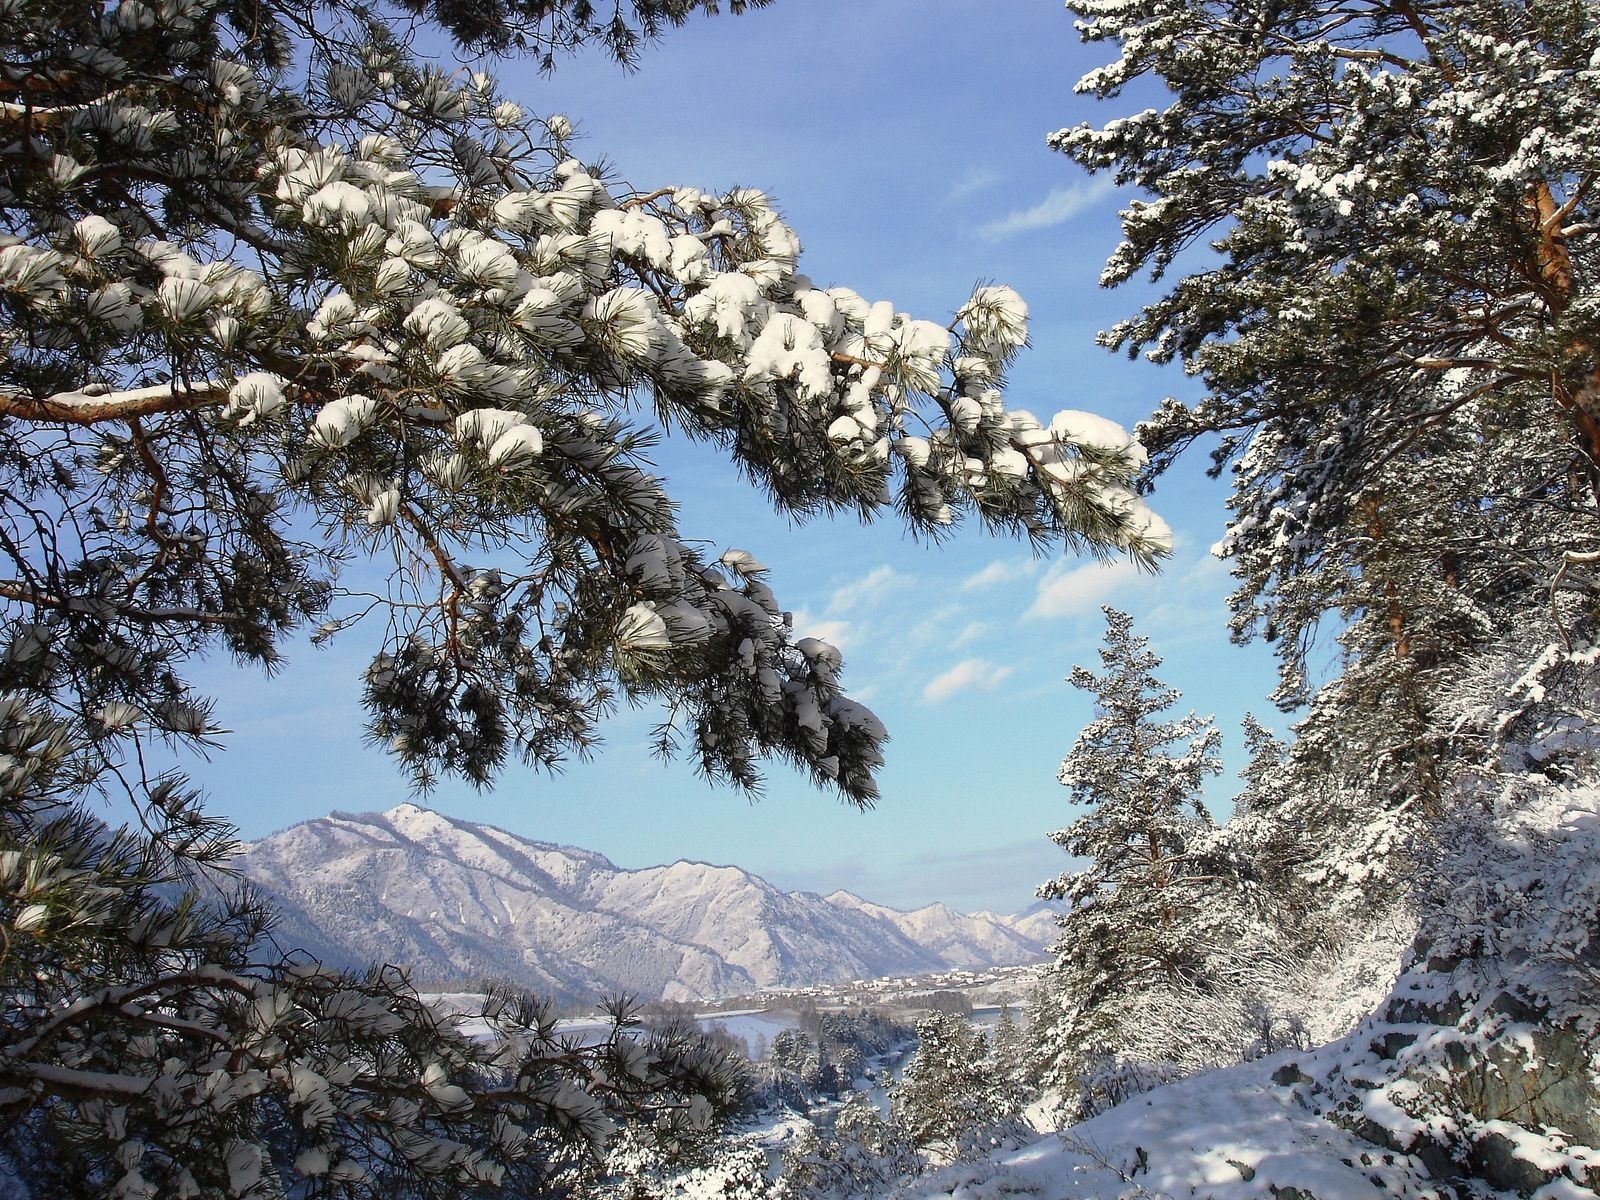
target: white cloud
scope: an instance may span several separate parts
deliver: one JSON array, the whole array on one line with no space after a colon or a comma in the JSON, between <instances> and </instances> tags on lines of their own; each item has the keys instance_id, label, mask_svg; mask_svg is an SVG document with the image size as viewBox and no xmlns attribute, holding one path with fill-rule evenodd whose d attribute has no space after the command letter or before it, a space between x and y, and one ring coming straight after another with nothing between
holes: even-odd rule
<instances>
[{"instance_id":1,"label":"white cloud","mask_svg":"<svg viewBox=\"0 0 1600 1200\"><path fill-rule=\"evenodd\" d=\"M1027 614L1031 617L1056 618L1081 615L1104 603L1117 591L1137 577L1138 570L1129 560L1119 560L1110 564L1092 563L1071 567L1057 565L1040 581L1034 601Z\"/></svg>"},{"instance_id":2,"label":"white cloud","mask_svg":"<svg viewBox=\"0 0 1600 1200\"><path fill-rule=\"evenodd\" d=\"M882 599L885 594L903 580L889 565L883 565L876 568L860 579L840 587L833 592L828 602L826 610L829 614L849 613Z\"/></svg>"},{"instance_id":3,"label":"white cloud","mask_svg":"<svg viewBox=\"0 0 1600 1200\"><path fill-rule=\"evenodd\" d=\"M794 640L809 637L827 641L841 651L845 651L855 639L855 630L852 622L838 619L822 619L800 609L792 614Z\"/></svg>"},{"instance_id":4,"label":"white cloud","mask_svg":"<svg viewBox=\"0 0 1600 1200\"><path fill-rule=\"evenodd\" d=\"M1009 561L996 560L964 580L960 585L963 591L971 591L1028 578L1035 574L1038 568L1038 561L1030 559Z\"/></svg>"},{"instance_id":5,"label":"white cloud","mask_svg":"<svg viewBox=\"0 0 1600 1200\"><path fill-rule=\"evenodd\" d=\"M935 647L945 650L952 648L953 630L958 624L965 624L971 619L966 607L960 604L944 605L924 615L915 624L905 625L912 617L908 612L905 621L900 622L901 627L905 628L904 637L908 643L921 647Z\"/></svg>"},{"instance_id":6,"label":"white cloud","mask_svg":"<svg viewBox=\"0 0 1600 1200\"><path fill-rule=\"evenodd\" d=\"M1179 563L1181 570L1170 569L1156 580L1156 594L1162 599L1141 619L1141 624L1161 636L1164 644L1171 645L1179 638L1193 643L1215 638L1217 628L1225 624L1228 614L1227 601L1233 582L1228 564L1208 554L1200 554L1186 565Z\"/></svg>"},{"instance_id":7,"label":"white cloud","mask_svg":"<svg viewBox=\"0 0 1600 1200\"><path fill-rule=\"evenodd\" d=\"M1109 176L1098 176L1083 182L1055 189L1039 203L1029 208L1015 211L1000 219L981 226L978 233L988 241L1002 240L1019 234L1064 224L1092 208L1114 192L1116 186Z\"/></svg>"},{"instance_id":8,"label":"white cloud","mask_svg":"<svg viewBox=\"0 0 1600 1200\"><path fill-rule=\"evenodd\" d=\"M1012 668L998 665L982 659L965 659L927 684L921 693L924 703L933 704L940 703L963 691L970 690L992 691L1012 673Z\"/></svg>"},{"instance_id":9,"label":"white cloud","mask_svg":"<svg viewBox=\"0 0 1600 1200\"><path fill-rule=\"evenodd\" d=\"M974 166L968 168L962 176L949 188L945 198L947 204L956 203L993 188L1002 180L1001 173L991 168Z\"/></svg>"},{"instance_id":10,"label":"white cloud","mask_svg":"<svg viewBox=\"0 0 1600 1200\"><path fill-rule=\"evenodd\" d=\"M955 649L967 645L981 637L988 630L988 626L982 622L973 621L968 623L950 642L950 648Z\"/></svg>"}]
</instances>

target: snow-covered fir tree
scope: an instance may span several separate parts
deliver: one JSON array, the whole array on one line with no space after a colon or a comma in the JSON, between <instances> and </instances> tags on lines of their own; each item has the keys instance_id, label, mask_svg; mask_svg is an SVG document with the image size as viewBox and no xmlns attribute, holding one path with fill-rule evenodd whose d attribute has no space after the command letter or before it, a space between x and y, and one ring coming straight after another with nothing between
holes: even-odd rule
<instances>
[{"instance_id":1,"label":"snow-covered fir tree","mask_svg":"<svg viewBox=\"0 0 1600 1200\"><path fill-rule=\"evenodd\" d=\"M1208 957L1215 946L1235 934L1240 908L1212 846L1216 829L1199 796L1205 778L1220 771L1220 735L1208 717L1165 718L1179 696L1153 676L1160 661L1125 613L1106 607L1107 633L1100 655L1103 674L1075 667L1068 681L1095 697L1095 717L1078 737L1058 772L1083 815L1049 837L1072 857L1087 863L1040 886L1039 895L1068 902L1035 1024L1045 1084L1074 1105L1080 1078L1103 1061L1119 1059L1149 1006L1208 988ZM1158 1046L1153 1056L1146 1037L1143 1057L1170 1058ZM1166 1026L1167 1037L1182 1038L1182 1031Z\"/></svg>"},{"instance_id":2,"label":"snow-covered fir tree","mask_svg":"<svg viewBox=\"0 0 1600 1200\"><path fill-rule=\"evenodd\" d=\"M996 1084L1005 1088L1009 1096L1005 1108L1018 1113L1032 1097L1035 1066L1035 1057L1031 1043L1032 1022L1023 1023L1011 1005L1003 1005L995 1026L988 1037L989 1059Z\"/></svg>"},{"instance_id":3,"label":"snow-covered fir tree","mask_svg":"<svg viewBox=\"0 0 1600 1200\"><path fill-rule=\"evenodd\" d=\"M566 117L525 112L486 71L447 71L411 52L412 20L437 24L466 51L521 50L543 60L593 41L621 56L714 0L635 0L601 11L581 0L403 0L410 15L318 0L11 0L0 5L0 491L0 995L0 1140L44 1194L452 1194L490 1184L537 1193L626 1116L664 1107L706 1122L726 1092L719 1058L621 1028L594 1048L566 1045L538 1005L496 997L490 1017L509 1035L504 1052L453 1035L395 975L345 976L263 954L261 905L215 885L231 839L181 779L158 774L168 750L215 749L226 721L186 678L197 655L221 653L270 669L295 631L372 638L367 728L424 786L445 773L484 785L515 759L550 767L594 744L598 720L620 698L665 703L662 748L680 748L708 777L752 789L772 757L859 806L873 802L885 729L841 690L838 650L792 633L755 554L697 550L643 455L668 425L719 447L785 513L897 514L916 533L937 537L964 516L1035 540L1152 561L1171 549L1167 529L1131 490L1143 450L1084 413L1041 418L1005 406L1002 370L1027 339L1026 306L1010 288L989 284L931 321L842 287L818 289L799 271L799 240L760 191L624 186L573 157ZM104 829L91 809L108 792L139 810L134 832Z\"/></svg>"},{"instance_id":4,"label":"snow-covered fir tree","mask_svg":"<svg viewBox=\"0 0 1600 1200\"><path fill-rule=\"evenodd\" d=\"M783 1152L780 1173L773 1190L774 1200L856 1200L884 1194L921 1172L922 1162L912 1138L898 1121L883 1116L869 1098L857 1092L846 1097L829 1129L820 1132L815 1126L805 1126Z\"/></svg>"},{"instance_id":5,"label":"snow-covered fir tree","mask_svg":"<svg viewBox=\"0 0 1600 1200\"><path fill-rule=\"evenodd\" d=\"M704 1130L674 1129L669 1122L658 1127L635 1122L623 1128L607 1143L603 1162L595 1166L573 1193L574 1200L711 1200L761 1200L769 1195L766 1154L748 1141Z\"/></svg>"}]
</instances>

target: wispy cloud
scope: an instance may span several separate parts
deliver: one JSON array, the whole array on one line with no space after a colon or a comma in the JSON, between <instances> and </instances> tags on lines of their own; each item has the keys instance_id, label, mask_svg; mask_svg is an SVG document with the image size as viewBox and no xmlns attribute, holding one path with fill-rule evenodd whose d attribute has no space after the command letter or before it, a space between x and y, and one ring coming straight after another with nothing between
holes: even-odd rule
<instances>
[{"instance_id":1,"label":"wispy cloud","mask_svg":"<svg viewBox=\"0 0 1600 1200\"><path fill-rule=\"evenodd\" d=\"M951 185L945 196L945 202L951 205L986 191L997 185L1002 179L1001 173L991 168L974 166L968 168L956 182Z\"/></svg>"},{"instance_id":2,"label":"wispy cloud","mask_svg":"<svg viewBox=\"0 0 1600 1200\"><path fill-rule=\"evenodd\" d=\"M1038 618L1060 618L1080 615L1107 601L1113 594L1137 577L1137 568L1126 559L1107 564L1091 563L1073 567L1056 566L1039 583L1034 601L1026 615Z\"/></svg>"},{"instance_id":3,"label":"wispy cloud","mask_svg":"<svg viewBox=\"0 0 1600 1200\"><path fill-rule=\"evenodd\" d=\"M810 637L826 641L842 651L847 651L856 640L857 631L853 622L839 619L823 619L804 610L796 610L793 614L793 629L795 639Z\"/></svg>"},{"instance_id":4,"label":"wispy cloud","mask_svg":"<svg viewBox=\"0 0 1600 1200\"><path fill-rule=\"evenodd\" d=\"M865 576L840 587L833 592L828 602L826 612L831 615L848 614L862 607L879 601L903 579L889 565L883 565L874 569Z\"/></svg>"},{"instance_id":5,"label":"wispy cloud","mask_svg":"<svg viewBox=\"0 0 1600 1200\"><path fill-rule=\"evenodd\" d=\"M960 586L965 591L979 590L1032 577L1038 570L1038 561L1031 559L997 560L963 580Z\"/></svg>"},{"instance_id":6,"label":"wispy cloud","mask_svg":"<svg viewBox=\"0 0 1600 1200\"><path fill-rule=\"evenodd\" d=\"M975 641L988 631L988 625L982 622L973 621L966 624L954 637L949 644L952 649L963 647Z\"/></svg>"},{"instance_id":7,"label":"wispy cloud","mask_svg":"<svg viewBox=\"0 0 1600 1200\"><path fill-rule=\"evenodd\" d=\"M1039 203L1029 208L1015 211L996 221L985 224L979 228L980 235L987 240L998 241L1023 233L1056 226L1070 221L1108 197L1116 188L1110 177L1102 176L1054 190Z\"/></svg>"},{"instance_id":8,"label":"wispy cloud","mask_svg":"<svg viewBox=\"0 0 1600 1200\"><path fill-rule=\"evenodd\" d=\"M927 684L921 693L924 703L933 704L942 703L958 693L969 690L992 691L1012 673L1012 668L998 665L983 659L967 659L960 662Z\"/></svg>"},{"instance_id":9,"label":"wispy cloud","mask_svg":"<svg viewBox=\"0 0 1600 1200\"><path fill-rule=\"evenodd\" d=\"M1157 580L1160 600L1141 620L1143 626L1160 637L1163 645L1173 645L1180 641L1202 643L1215 640L1218 631L1227 621L1227 596L1231 589L1231 578L1228 563L1202 552L1185 564L1180 560Z\"/></svg>"},{"instance_id":10,"label":"wispy cloud","mask_svg":"<svg viewBox=\"0 0 1600 1200\"><path fill-rule=\"evenodd\" d=\"M957 630L971 621L970 612L964 604L957 603L944 605L929 611L924 608L918 610L920 618L911 623L912 613L908 611L899 626L904 632L905 641L910 645L947 651L954 647Z\"/></svg>"}]
</instances>

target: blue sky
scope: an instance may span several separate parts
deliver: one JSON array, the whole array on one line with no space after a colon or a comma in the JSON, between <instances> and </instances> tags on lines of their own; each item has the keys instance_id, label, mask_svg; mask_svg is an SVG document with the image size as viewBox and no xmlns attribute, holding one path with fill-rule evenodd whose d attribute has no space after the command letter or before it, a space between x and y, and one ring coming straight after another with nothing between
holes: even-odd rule
<instances>
[{"instance_id":1,"label":"blue sky","mask_svg":"<svg viewBox=\"0 0 1600 1200\"><path fill-rule=\"evenodd\" d=\"M1204 451L1165 479L1152 501L1177 532L1177 554L1160 578L1068 557L1033 559L1027 547L967 529L936 549L911 541L892 521L788 523L704 448L669 442L655 456L683 507L682 527L690 537L750 550L772 568L771 584L800 627L841 645L848 690L877 709L893 733L879 808L858 814L776 765L761 803L703 784L685 764L662 765L644 751L655 713L623 711L610 723L601 755L554 778L514 767L491 794L446 782L424 804L532 837L593 848L630 867L687 858L740 864L790 888L847 889L904 908L939 899L965 909L1019 910L1067 860L1044 836L1073 817L1054 771L1091 709L1063 680L1075 662L1096 663L1104 602L1128 609L1166 662L1163 678L1184 692L1182 707L1216 714L1237 767L1240 715L1251 709L1281 730L1285 722L1266 701L1273 673L1265 648L1230 646L1225 629L1226 568L1206 553L1222 531L1225 484L1203 479ZM1100 265L1116 243L1117 193L1044 146L1050 130L1156 102L1136 96L1106 106L1072 93L1077 77L1103 60L1106 48L1079 46L1070 17L1055 0L783 0L753 15L695 21L646 53L632 75L593 57L567 61L548 79L514 62L498 68L509 92L533 112L569 114L582 136L578 152L640 188L757 186L773 195L806 246L801 269L822 285L844 285L918 316L945 321L979 281L1011 283L1031 304L1033 342L1010 375L1010 404L1046 417L1060 408L1084 408L1130 425L1187 383L1178 371L1130 362L1093 345L1094 333L1135 309L1145 291L1098 289ZM357 680L377 633L357 627L328 650L294 647L290 666L270 682L218 662L203 673L231 735L226 750L192 772L248 838L330 811L383 809L409 797L406 782L380 752L362 744ZM1231 777L1212 790L1219 806L1231 795Z\"/></svg>"}]
</instances>

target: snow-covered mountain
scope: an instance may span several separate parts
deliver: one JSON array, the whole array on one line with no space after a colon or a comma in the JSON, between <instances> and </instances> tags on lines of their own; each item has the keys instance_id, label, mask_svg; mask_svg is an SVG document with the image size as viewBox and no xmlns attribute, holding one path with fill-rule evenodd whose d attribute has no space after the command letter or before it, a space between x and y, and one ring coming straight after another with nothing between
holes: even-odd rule
<instances>
[{"instance_id":1,"label":"snow-covered mountain","mask_svg":"<svg viewBox=\"0 0 1600 1200\"><path fill-rule=\"evenodd\" d=\"M854 910L895 927L907 938L939 956L948 967L978 968L1027 962L1040 957L1053 938L1029 933L1017 920L989 912L967 915L955 911L939 902L912 911L901 911L870 902L841 889L826 897L827 903Z\"/></svg>"},{"instance_id":2,"label":"snow-covered mountain","mask_svg":"<svg viewBox=\"0 0 1600 1200\"><path fill-rule=\"evenodd\" d=\"M638 870L622 869L598 853L525 839L494 827L451 818L407 803L380 814L335 814L289 828L247 846L235 865L277 901L284 915L275 936L282 947L303 947L327 961L349 965L382 962L408 965L419 982L489 975L568 997L626 993L639 996L690 999L775 987L1026 962L1041 956L1048 939L995 914L964 916L938 904L903 913L845 893L786 892L740 868L685 862Z\"/></svg>"}]
</instances>

